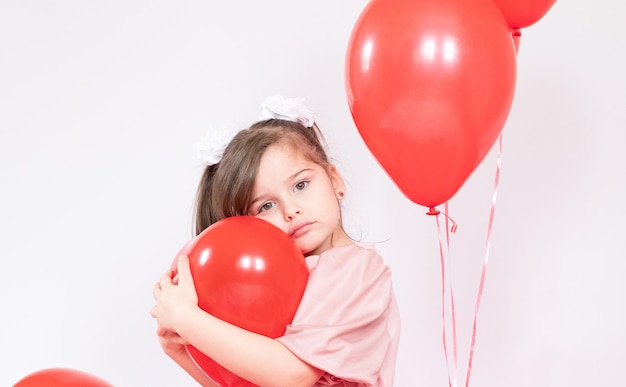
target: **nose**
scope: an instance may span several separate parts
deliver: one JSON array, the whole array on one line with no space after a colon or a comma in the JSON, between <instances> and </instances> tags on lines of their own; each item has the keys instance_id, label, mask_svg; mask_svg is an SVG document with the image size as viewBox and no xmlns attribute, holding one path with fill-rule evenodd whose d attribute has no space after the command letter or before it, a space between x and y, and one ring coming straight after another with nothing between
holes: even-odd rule
<instances>
[{"instance_id":1,"label":"nose","mask_svg":"<svg viewBox=\"0 0 626 387\"><path fill-rule=\"evenodd\" d=\"M295 201L293 200L288 202L284 203L283 211L284 219L287 221L289 221L300 215L302 215L302 210L301 206Z\"/></svg>"}]
</instances>

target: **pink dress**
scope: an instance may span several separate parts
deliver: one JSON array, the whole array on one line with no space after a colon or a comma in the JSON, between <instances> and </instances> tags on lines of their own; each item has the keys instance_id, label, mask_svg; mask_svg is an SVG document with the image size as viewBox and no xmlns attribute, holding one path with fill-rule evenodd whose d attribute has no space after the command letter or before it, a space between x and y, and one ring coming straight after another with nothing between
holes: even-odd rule
<instances>
[{"instance_id":1,"label":"pink dress","mask_svg":"<svg viewBox=\"0 0 626 387\"><path fill-rule=\"evenodd\" d=\"M310 273L306 289L292 324L288 326L284 335L277 339L303 361L326 372L314 386L363 387L367 386L382 387L391 387L393 383L400 330L400 320L392 285L390 270L373 248L357 245L351 245L331 249L317 256L308 256L306 262Z\"/></svg>"}]
</instances>

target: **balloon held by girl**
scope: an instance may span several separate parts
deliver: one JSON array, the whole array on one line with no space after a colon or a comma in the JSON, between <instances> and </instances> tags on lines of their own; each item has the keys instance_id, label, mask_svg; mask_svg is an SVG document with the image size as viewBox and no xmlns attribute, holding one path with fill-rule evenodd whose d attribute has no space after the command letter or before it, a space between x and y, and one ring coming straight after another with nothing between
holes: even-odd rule
<instances>
[{"instance_id":1,"label":"balloon held by girl","mask_svg":"<svg viewBox=\"0 0 626 387\"><path fill-rule=\"evenodd\" d=\"M188 259L179 257L177 277L173 280L170 271L164 274L154 288L155 305L150 313L158 322L157 334L163 351L203 386L218 385L199 368L186 350L186 345L191 345L231 372L259 386L294 386L391 387L393 383L400 328L400 320L393 289L390 271L373 247L352 240L342 227L341 202L347 192L344 182L335 166L330 164L311 110L304 106L300 99L285 99L275 95L264 102L262 120L239 132L230 141L221 133L213 133L199 149L207 165L198 188L195 219L197 234L221 219L241 215L254 216L275 225L291 237L304 255L309 272L308 282L294 318L283 335L275 339L245 330L213 316L199 308Z\"/></svg>"}]
</instances>

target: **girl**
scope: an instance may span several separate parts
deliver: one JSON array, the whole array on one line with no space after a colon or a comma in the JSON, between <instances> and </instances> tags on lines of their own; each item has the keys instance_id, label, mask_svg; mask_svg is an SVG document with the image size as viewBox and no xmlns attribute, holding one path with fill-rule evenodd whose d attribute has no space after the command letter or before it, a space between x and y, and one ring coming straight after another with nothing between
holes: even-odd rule
<instances>
[{"instance_id":1,"label":"girl","mask_svg":"<svg viewBox=\"0 0 626 387\"><path fill-rule=\"evenodd\" d=\"M266 220L289 234L305 255L310 274L304 294L293 321L281 337L274 339L245 330L216 318L200 309L186 256L178 259L178 275L173 281L169 270L154 287L155 304L150 313L159 322L157 331L162 349L203 386L218 386L198 368L184 347L189 343L227 369L259 386L297 386L392 387L399 336L399 316L393 291L390 271L373 248L354 243L342 228L340 203L345 194L345 184L337 169L329 161L320 140L320 134L310 111L295 100L284 100L279 96L265 100L264 109L265 119L238 133L222 152L219 146L210 146L209 162L198 189L196 208L196 234L212 224L228 216L251 215Z\"/></svg>"}]
</instances>

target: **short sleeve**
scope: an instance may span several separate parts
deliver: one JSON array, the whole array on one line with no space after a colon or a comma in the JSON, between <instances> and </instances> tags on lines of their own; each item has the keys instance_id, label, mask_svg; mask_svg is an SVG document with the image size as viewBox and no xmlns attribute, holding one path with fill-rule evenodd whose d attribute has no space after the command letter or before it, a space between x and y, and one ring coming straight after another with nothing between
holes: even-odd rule
<instances>
[{"instance_id":1,"label":"short sleeve","mask_svg":"<svg viewBox=\"0 0 626 387\"><path fill-rule=\"evenodd\" d=\"M300 358L313 366L323 370L337 379L353 382L355 386L372 386L376 384L384 361L392 343L388 327L389 310L392 306L393 294L390 271L375 250L354 245L332 249L320 256L314 267L311 268L307 287L293 321L287 328L285 334L277 339Z\"/></svg>"}]
</instances>

